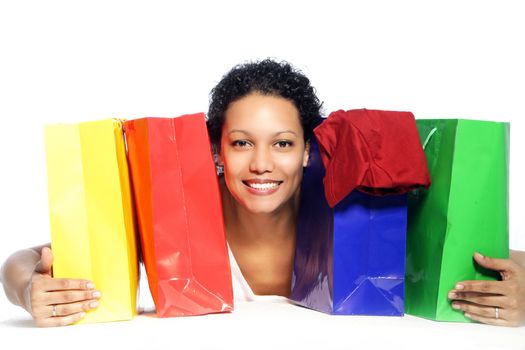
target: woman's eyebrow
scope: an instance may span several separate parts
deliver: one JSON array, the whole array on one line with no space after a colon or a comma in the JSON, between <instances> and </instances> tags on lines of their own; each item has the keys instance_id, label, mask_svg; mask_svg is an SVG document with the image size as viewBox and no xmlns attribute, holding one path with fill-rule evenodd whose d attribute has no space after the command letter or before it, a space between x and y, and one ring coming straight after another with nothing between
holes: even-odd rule
<instances>
[{"instance_id":1,"label":"woman's eyebrow","mask_svg":"<svg viewBox=\"0 0 525 350\"><path fill-rule=\"evenodd\" d=\"M229 135L236 132L237 132L245 134L249 136L251 136L251 133L247 131L238 129L233 129L226 134ZM286 133L290 133L295 135L296 137L297 135L297 133L291 130L282 130L284 131L279 131L273 134L274 137L278 136L281 134Z\"/></svg>"},{"instance_id":2,"label":"woman's eyebrow","mask_svg":"<svg viewBox=\"0 0 525 350\"><path fill-rule=\"evenodd\" d=\"M247 131L238 129L234 129L230 131L226 134L229 135L236 132L243 133L249 136L251 135L251 133Z\"/></svg>"},{"instance_id":3,"label":"woman's eyebrow","mask_svg":"<svg viewBox=\"0 0 525 350\"><path fill-rule=\"evenodd\" d=\"M297 133L291 130L283 130L285 131L280 131L275 133L274 136L277 136L284 133L291 133L295 135L296 137L297 135Z\"/></svg>"}]
</instances>

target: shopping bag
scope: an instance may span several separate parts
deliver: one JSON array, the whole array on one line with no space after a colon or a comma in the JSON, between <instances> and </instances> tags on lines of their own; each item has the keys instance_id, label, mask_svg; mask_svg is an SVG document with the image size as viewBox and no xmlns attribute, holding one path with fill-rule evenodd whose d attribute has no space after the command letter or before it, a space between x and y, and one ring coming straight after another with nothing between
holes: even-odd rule
<instances>
[{"instance_id":1,"label":"shopping bag","mask_svg":"<svg viewBox=\"0 0 525 350\"><path fill-rule=\"evenodd\" d=\"M453 309L447 295L457 282L464 280L490 280L498 278L494 272L482 268L473 261L473 252L498 258L508 258L508 171L509 123L454 119L439 119L435 120L418 120L417 124L425 152L433 184L428 190L420 189L409 195L406 285L406 313L436 320L469 322L462 312Z\"/></svg>"},{"instance_id":2,"label":"shopping bag","mask_svg":"<svg viewBox=\"0 0 525 350\"><path fill-rule=\"evenodd\" d=\"M102 294L98 308L87 313L80 323L126 320L133 318L135 311L137 287L137 258L133 211L124 140L120 120L109 120L72 124L48 125L45 130L45 136L51 234L51 243L54 257L53 276L59 278L81 278L93 281L95 286Z\"/></svg>"},{"instance_id":3,"label":"shopping bag","mask_svg":"<svg viewBox=\"0 0 525 350\"><path fill-rule=\"evenodd\" d=\"M315 139L311 140L309 164L305 170L301 190L296 252L292 288L292 298L307 307L334 314L385 315L403 315L405 246L406 226L406 193L421 186L429 187L430 181L425 156L422 149L414 117L411 112L404 112L361 109L346 111L341 110L331 113L323 123L314 129Z\"/></svg>"},{"instance_id":4,"label":"shopping bag","mask_svg":"<svg viewBox=\"0 0 525 350\"><path fill-rule=\"evenodd\" d=\"M323 182L325 172L316 141L312 138L310 146L310 155L308 165L304 173L301 189L301 199L297 235L291 299L306 307L332 314L359 315L403 315L405 242L406 228L406 194L394 195L381 197L353 191L332 209L328 204L324 193Z\"/></svg>"},{"instance_id":5,"label":"shopping bag","mask_svg":"<svg viewBox=\"0 0 525 350\"><path fill-rule=\"evenodd\" d=\"M224 229L219 186L206 127L204 113L171 118L146 118L126 121L125 130L140 233L142 250L150 289L159 317L194 315L231 311L233 307L232 281Z\"/></svg>"}]
</instances>

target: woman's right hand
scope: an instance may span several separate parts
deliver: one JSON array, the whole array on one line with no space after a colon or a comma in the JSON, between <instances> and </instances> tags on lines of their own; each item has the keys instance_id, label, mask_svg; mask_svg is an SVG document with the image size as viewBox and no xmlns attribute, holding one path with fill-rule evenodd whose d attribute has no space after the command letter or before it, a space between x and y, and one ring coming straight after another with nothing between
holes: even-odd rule
<instances>
[{"instance_id":1,"label":"woman's right hand","mask_svg":"<svg viewBox=\"0 0 525 350\"><path fill-rule=\"evenodd\" d=\"M41 258L27 285L25 292L26 308L32 315L35 325L42 327L64 326L72 324L82 319L87 311L94 309L98 306L98 300L101 295L99 291L95 290L94 284L91 281L79 279L59 278L53 278L51 273L53 258L51 248L45 247L41 251Z\"/></svg>"}]
</instances>

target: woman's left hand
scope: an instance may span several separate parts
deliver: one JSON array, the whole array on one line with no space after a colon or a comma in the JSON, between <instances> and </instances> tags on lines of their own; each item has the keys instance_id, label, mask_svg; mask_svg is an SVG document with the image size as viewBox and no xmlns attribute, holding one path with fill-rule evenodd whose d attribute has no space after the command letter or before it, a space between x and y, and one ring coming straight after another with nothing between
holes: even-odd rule
<instances>
[{"instance_id":1,"label":"woman's left hand","mask_svg":"<svg viewBox=\"0 0 525 350\"><path fill-rule=\"evenodd\" d=\"M510 259L500 259L485 257L478 253L474 253L474 258L477 263L483 267L493 270L498 271L502 277L502 281L490 281L480 280L462 281L457 283L454 289L449 292L449 298L453 300L452 305L454 309L462 310L465 316L473 320L492 325L509 326L520 326L525 319L525 269Z\"/></svg>"}]
</instances>

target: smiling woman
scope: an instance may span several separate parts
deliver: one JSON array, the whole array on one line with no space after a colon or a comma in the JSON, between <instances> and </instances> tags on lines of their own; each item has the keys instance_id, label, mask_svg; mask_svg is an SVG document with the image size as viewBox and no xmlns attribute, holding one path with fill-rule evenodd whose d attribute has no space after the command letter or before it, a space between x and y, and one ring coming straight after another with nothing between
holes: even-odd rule
<instances>
[{"instance_id":1,"label":"smiling woman","mask_svg":"<svg viewBox=\"0 0 525 350\"><path fill-rule=\"evenodd\" d=\"M234 283L245 286L236 289L248 291L237 298L249 299L256 295L272 295L289 296L295 248L295 234L302 173L308 161L308 142L314 128L320 121L321 105L308 79L288 64L266 60L261 62L237 66L228 73L212 92L208 125L213 146L220 164L224 167L224 177L220 180L227 239L235 260L241 270L239 275L234 274Z\"/></svg>"},{"instance_id":2,"label":"smiling woman","mask_svg":"<svg viewBox=\"0 0 525 350\"><path fill-rule=\"evenodd\" d=\"M224 182L229 191L222 191L224 206L225 222L228 241L246 279L256 294L272 294L289 296L295 244L295 225L298 206L300 185L302 178L302 167L306 166L308 158L308 151L305 143L297 109L290 101L280 97L266 96L253 93L231 104L226 113L226 121L224 125L221 146L220 160L224 165Z\"/></svg>"}]
</instances>

